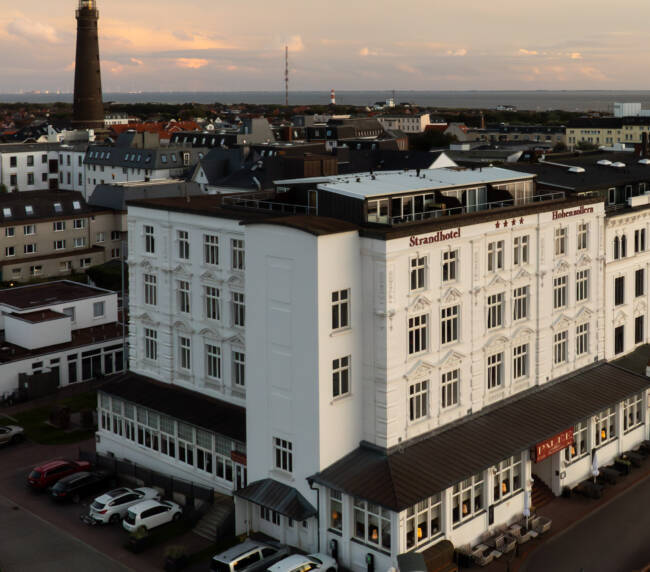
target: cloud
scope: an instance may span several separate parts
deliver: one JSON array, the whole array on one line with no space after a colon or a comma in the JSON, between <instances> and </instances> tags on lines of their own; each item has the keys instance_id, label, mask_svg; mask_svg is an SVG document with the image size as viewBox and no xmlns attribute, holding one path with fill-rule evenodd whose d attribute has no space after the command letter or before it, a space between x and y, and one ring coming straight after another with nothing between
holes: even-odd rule
<instances>
[{"instance_id":1,"label":"cloud","mask_svg":"<svg viewBox=\"0 0 650 572\"><path fill-rule=\"evenodd\" d=\"M21 16L9 22L6 26L6 31L10 34L32 41L36 41L40 40L50 44L58 44L60 41L55 29L51 26L27 19Z\"/></svg>"},{"instance_id":2,"label":"cloud","mask_svg":"<svg viewBox=\"0 0 650 572\"><path fill-rule=\"evenodd\" d=\"M144 62L140 59L132 57L131 59L130 57L130 62L136 65L140 66L144 65Z\"/></svg>"},{"instance_id":3,"label":"cloud","mask_svg":"<svg viewBox=\"0 0 650 572\"><path fill-rule=\"evenodd\" d=\"M364 47L360 49L359 54L359 55L363 57L374 56L378 56L380 52L372 50L371 51L368 47Z\"/></svg>"},{"instance_id":4,"label":"cloud","mask_svg":"<svg viewBox=\"0 0 650 572\"><path fill-rule=\"evenodd\" d=\"M589 66L585 66L580 69L580 73L587 78L602 81L606 81L609 79L603 72L598 69L594 67Z\"/></svg>"},{"instance_id":5,"label":"cloud","mask_svg":"<svg viewBox=\"0 0 650 572\"><path fill-rule=\"evenodd\" d=\"M407 64L400 63L402 64L396 64L396 68L399 70L412 75L420 74L420 71L414 67Z\"/></svg>"},{"instance_id":6,"label":"cloud","mask_svg":"<svg viewBox=\"0 0 650 572\"><path fill-rule=\"evenodd\" d=\"M200 58L176 58L175 62L178 67L186 68L191 69L199 69L209 64L209 60Z\"/></svg>"},{"instance_id":7,"label":"cloud","mask_svg":"<svg viewBox=\"0 0 650 572\"><path fill-rule=\"evenodd\" d=\"M520 50L519 48L519 53L523 55L538 55L538 51L534 50L526 50L528 49L521 48Z\"/></svg>"},{"instance_id":8,"label":"cloud","mask_svg":"<svg viewBox=\"0 0 650 572\"><path fill-rule=\"evenodd\" d=\"M579 52L573 52L569 54L570 59L577 60L583 59L582 54Z\"/></svg>"},{"instance_id":9,"label":"cloud","mask_svg":"<svg viewBox=\"0 0 650 572\"><path fill-rule=\"evenodd\" d=\"M446 51L446 55L451 56L462 56L460 57L467 55L468 51L464 48L459 48L461 49L452 50L448 50Z\"/></svg>"},{"instance_id":10,"label":"cloud","mask_svg":"<svg viewBox=\"0 0 650 572\"><path fill-rule=\"evenodd\" d=\"M288 41L286 45L288 46L290 52L302 52L306 48L300 35L296 35L291 37Z\"/></svg>"}]
</instances>

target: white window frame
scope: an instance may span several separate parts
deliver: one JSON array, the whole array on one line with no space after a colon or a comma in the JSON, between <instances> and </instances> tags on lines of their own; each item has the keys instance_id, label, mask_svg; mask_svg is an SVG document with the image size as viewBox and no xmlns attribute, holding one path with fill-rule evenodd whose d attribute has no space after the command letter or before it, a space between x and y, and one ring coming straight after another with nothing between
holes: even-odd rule
<instances>
[{"instance_id":1,"label":"white window frame","mask_svg":"<svg viewBox=\"0 0 650 572\"><path fill-rule=\"evenodd\" d=\"M344 289L342 290L331 292L332 316L332 331L342 330L350 327L350 302L351 294L350 289Z\"/></svg>"},{"instance_id":2,"label":"white window frame","mask_svg":"<svg viewBox=\"0 0 650 572\"><path fill-rule=\"evenodd\" d=\"M221 319L221 293L219 287L209 286L204 286L205 300L205 313L206 319L220 321Z\"/></svg>"},{"instance_id":3,"label":"white window frame","mask_svg":"<svg viewBox=\"0 0 650 572\"><path fill-rule=\"evenodd\" d=\"M488 272L495 272L504 268L504 241L501 240L488 243L487 256L487 262Z\"/></svg>"},{"instance_id":4,"label":"white window frame","mask_svg":"<svg viewBox=\"0 0 650 572\"><path fill-rule=\"evenodd\" d=\"M520 236L514 237L513 256L513 265L516 266L524 265L528 264L529 260L529 235L522 235Z\"/></svg>"},{"instance_id":5,"label":"white window frame","mask_svg":"<svg viewBox=\"0 0 650 572\"><path fill-rule=\"evenodd\" d=\"M410 316L408 319L408 354L412 356L427 351L429 339L428 332L428 314L419 314L421 315Z\"/></svg>"},{"instance_id":6,"label":"white window frame","mask_svg":"<svg viewBox=\"0 0 650 572\"><path fill-rule=\"evenodd\" d=\"M555 227L554 238L554 252L555 256L563 256L567 254L567 238L568 232L567 227L563 226Z\"/></svg>"},{"instance_id":7,"label":"white window frame","mask_svg":"<svg viewBox=\"0 0 650 572\"><path fill-rule=\"evenodd\" d=\"M409 414L408 418L410 423L415 423L420 421L429 417L429 412L430 408L429 401L429 397L430 385L429 380L418 380L408 384L408 408Z\"/></svg>"},{"instance_id":8,"label":"white window frame","mask_svg":"<svg viewBox=\"0 0 650 572\"><path fill-rule=\"evenodd\" d=\"M143 278L144 284L144 303L148 305L155 306L157 305L157 276L152 274L144 274Z\"/></svg>"},{"instance_id":9,"label":"white window frame","mask_svg":"<svg viewBox=\"0 0 650 572\"><path fill-rule=\"evenodd\" d=\"M487 296L487 315L486 326L488 330L501 327L503 326L503 317L504 301L505 297L503 292L494 294Z\"/></svg>"},{"instance_id":10,"label":"white window frame","mask_svg":"<svg viewBox=\"0 0 650 572\"><path fill-rule=\"evenodd\" d=\"M151 254L155 254L155 228L151 225L144 225L143 230L145 241L145 253Z\"/></svg>"},{"instance_id":11,"label":"white window frame","mask_svg":"<svg viewBox=\"0 0 650 572\"><path fill-rule=\"evenodd\" d=\"M528 298L529 286L521 286L523 287L518 287L513 290L513 321L523 320L528 318Z\"/></svg>"},{"instance_id":12,"label":"white window frame","mask_svg":"<svg viewBox=\"0 0 650 572\"><path fill-rule=\"evenodd\" d=\"M555 310L565 308L568 303L568 275L558 276L553 278L553 309Z\"/></svg>"},{"instance_id":13,"label":"white window frame","mask_svg":"<svg viewBox=\"0 0 650 572\"><path fill-rule=\"evenodd\" d=\"M207 342L205 344L206 374L209 379L214 379L220 381L222 378L222 360L221 347L215 343Z\"/></svg>"},{"instance_id":14,"label":"white window frame","mask_svg":"<svg viewBox=\"0 0 650 572\"><path fill-rule=\"evenodd\" d=\"M460 370L458 368L441 373L441 409L449 409L458 406L460 402Z\"/></svg>"},{"instance_id":15,"label":"white window frame","mask_svg":"<svg viewBox=\"0 0 650 572\"><path fill-rule=\"evenodd\" d=\"M595 430L595 447L599 447L613 440L617 439L617 407L615 406L600 411L594 418Z\"/></svg>"},{"instance_id":16,"label":"white window frame","mask_svg":"<svg viewBox=\"0 0 650 572\"><path fill-rule=\"evenodd\" d=\"M505 500L520 492L523 485L521 456L514 456L500 462L494 467L493 474L493 502L500 502Z\"/></svg>"},{"instance_id":17,"label":"white window frame","mask_svg":"<svg viewBox=\"0 0 650 572\"><path fill-rule=\"evenodd\" d=\"M291 441L277 437L273 437L273 458L274 468L277 470L288 473L293 473L293 468L294 464L293 459L293 445Z\"/></svg>"},{"instance_id":18,"label":"white window frame","mask_svg":"<svg viewBox=\"0 0 650 572\"><path fill-rule=\"evenodd\" d=\"M232 292L232 322L233 326L240 327L245 327L245 297L244 293L240 292Z\"/></svg>"},{"instance_id":19,"label":"white window frame","mask_svg":"<svg viewBox=\"0 0 650 572\"><path fill-rule=\"evenodd\" d=\"M150 328L144 327L144 344L145 350L144 354L144 358L155 362L158 358L158 345L157 330Z\"/></svg>"},{"instance_id":20,"label":"white window frame","mask_svg":"<svg viewBox=\"0 0 650 572\"><path fill-rule=\"evenodd\" d=\"M554 365L560 365L568 362L568 330L563 330L554 334L553 349L553 361Z\"/></svg>"},{"instance_id":21,"label":"white window frame","mask_svg":"<svg viewBox=\"0 0 650 572\"><path fill-rule=\"evenodd\" d=\"M440 322L441 320L441 344L443 345L456 342L460 339L460 305L446 307L441 309Z\"/></svg>"},{"instance_id":22,"label":"white window frame","mask_svg":"<svg viewBox=\"0 0 650 572\"><path fill-rule=\"evenodd\" d=\"M410 270L409 273L409 287L411 292L421 290L426 288L426 280L427 256L416 256L410 258L409 265Z\"/></svg>"},{"instance_id":23,"label":"white window frame","mask_svg":"<svg viewBox=\"0 0 650 572\"><path fill-rule=\"evenodd\" d=\"M577 324L576 329L576 356L582 356L589 353L589 323L587 322Z\"/></svg>"},{"instance_id":24,"label":"white window frame","mask_svg":"<svg viewBox=\"0 0 650 572\"><path fill-rule=\"evenodd\" d=\"M458 270L459 250L450 250L442 252L442 282L452 282L458 280Z\"/></svg>"},{"instance_id":25,"label":"white window frame","mask_svg":"<svg viewBox=\"0 0 650 572\"><path fill-rule=\"evenodd\" d=\"M589 269L584 269L576 271L576 302L580 302L588 300L589 296L589 277L590 273Z\"/></svg>"},{"instance_id":26,"label":"white window frame","mask_svg":"<svg viewBox=\"0 0 650 572\"><path fill-rule=\"evenodd\" d=\"M211 234L204 234L204 263L210 265L219 266L219 236Z\"/></svg>"},{"instance_id":27,"label":"white window frame","mask_svg":"<svg viewBox=\"0 0 650 572\"><path fill-rule=\"evenodd\" d=\"M512 377L514 381L516 381L527 378L529 374L529 344L525 343L514 347L512 351L513 357L513 366Z\"/></svg>"},{"instance_id":28,"label":"white window frame","mask_svg":"<svg viewBox=\"0 0 650 572\"><path fill-rule=\"evenodd\" d=\"M484 487L484 476L482 471L454 485L452 489L452 525L456 526L463 522L472 518L485 510L486 503Z\"/></svg>"},{"instance_id":29,"label":"white window frame","mask_svg":"<svg viewBox=\"0 0 650 572\"><path fill-rule=\"evenodd\" d=\"M577 251L588 249L589 227L589 223L578 223L577 228Z\"/></svg>"},{"instance_id":30,"label":"white window frame","mask_svg":"<svg viewBox=\"0 0 650 572\"><path fill-rule=\"evenodd\" d=\"M623 403L623 429L624 433L631 431L644 424L644 393L640 393L626 399Z\"/></svg>"},{"instance_id":31,"label":"white window frame","mask_svg":"<svg viewBox=\"0 0 650 572\"><path fill-rule=\"evenodd\" d=\"M490 390L499 388L503 386L504 378L504 352L500 351L487 356L486 360L487 370L487 389Z\"/></svg>"},{"instance_id":32,"label":"white window frame","mask_svg":"<svg viewBox=\"0 0 650 572\"><path fill-rule=\"evenodd\" d=\"M191 338L183 335L178 335L178 353L179 359L178 361L179 369L189 372L191 369L192 364L191 359Z\"/></svg>"},{"instance_id":33,"label":"white window frame","mask_svg":"<svg viewBox=\"0 0 650 572\"><path fill-rule=\"evenodd\" d=\"M243 239L231 239L231 266L233 270L237 270L241 271L245 270L245 243Z\"/></svg>"},{"instance_id":34,"label":"white window frame","mask_svg":"<svg viewBox=\"0 0 650 572\"><path fill-rule=\"evenodd\" d=\"M332 394L334 399L346 396L350 394L351 370L351 355L347 355L332 360Z\"/></svg>"},{"instance_id":35,"label":"white window frame","mask_svg":"<svg viewBox=\"0 0 650 572\"><path fill-rule=\"evenodd\" d=\"M178 309L180 313L191 314L191 285L189 281L185 280L177 280L178 305Z\"/></svg>"},{"instance_id":36,"label":"white window frame","mask_svg":"<svg viewBox=\"0 0 650 572\"><path fill-rule=\"evenodd\" d=\"M590 453L589 442L589 423L585 421L581 421L574 426L573 431L574 442L564 449L564 458L567 463L572 463L577 460L586 456Z\"/></svg>"},{"instance_id":37,"label":"white window frame","mask_svg":"<svg viewBox=\"0 0 650 572\"><path fill-rule=\"evenodd\" d=\"M233 387L240 389L245 388L245 353L234 348L231 353L232 361L232 379Z\"/></svg>"},{"instance_id":38,"label":"white window frame","mask_svg":"<svg viewBox=\"0 0 650 572\"><path fill-rule=\"evenodd\" d=\"M185 230L177 230L178 250L178 258L182 260L190 260L190 245L189 232Z\"/></svg>"}]
</instances>

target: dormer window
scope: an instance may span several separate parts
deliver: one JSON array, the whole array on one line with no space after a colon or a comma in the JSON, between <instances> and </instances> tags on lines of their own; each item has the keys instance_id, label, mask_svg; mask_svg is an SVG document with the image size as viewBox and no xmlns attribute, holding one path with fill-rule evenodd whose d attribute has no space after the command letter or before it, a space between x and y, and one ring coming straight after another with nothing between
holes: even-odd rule
<instances>
[{"instance_id":1,"label":"dormer window","mask_svg":"<svg viewBox=\"0 0 650 572\"><path fill-rule=\"evenodd\" d=\"M30 205L26 205L25 207L25 211L26 215L33 215L33 207Z\"/></svg>"},{"instance_id":2,"label":"dormer window","mask_svg":"<svg viewBox=\"0 0 650 572\"><path fill-rule=\"evenodd\" d=\"M54 203L54 209L56 213L61 213L62 211L62 207L61 203Z\"/></svg>"},{"instance_id":3,"label":"dormer window","mask_svg":"<svg viewBox=\"0 0 650 572\"><path fill-rule=\"evenodd\" d=\"M137 157L137 161L140 162L141 160L142 155L140 154L138 154Z\"/></svg>"},{"instance_id":4,"label":"dormer window","mask_svg":"<svg viewBox=\"0 0 650 572\"><path fill-rule=\"evenodd\" d=\"M12 215L12 213L11 208L7 207L6 207L4 208L3 209L3 216L6 217L11 217Z\"/></svg>"},{"instance_id":5,"label":"dormer window","mask_svg":"<svg viewBox=\"0 0 650 572\"><path fill-rule=\"evenodd\" d=\"M81 208L80 202L78 201L73 201L73 206L74 210L80 210Z\"/></svg>"},{"instance_id":6,"label":"dormer window","mask_svg":"<svg viewBox=\"0 0 650 572\"><path fill-rule=\"evenodd\" d=\"M167 163L167 156L166 154L162 154L161 157L161 162L163 163Z\"/></svg>"},{"instance_id":7,"label":"dormer window","mask_svg":"<svg viewBox=\"0 0 650 572\"><path fill-rule=\"evenodd\" d=\"M147 155L145 159L145 163L149 163L151 160L151 155Z\"/></svg>"},{"instance_id":8,"label":"dormer window","mask_svg":"<svg viewBox=\"0 0 650 572\"><path fill-rule=\"evenodd\" d=\"M109 150L107 153L106 151L106 158L107 160L111 158L110 157L111 154Z\"/></svg>"}]
</instances>

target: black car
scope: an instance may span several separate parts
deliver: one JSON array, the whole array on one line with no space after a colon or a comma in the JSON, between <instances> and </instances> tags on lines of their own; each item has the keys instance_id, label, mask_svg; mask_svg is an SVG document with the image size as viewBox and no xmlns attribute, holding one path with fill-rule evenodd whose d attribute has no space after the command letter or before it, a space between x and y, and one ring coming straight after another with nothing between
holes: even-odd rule
<instances>
[{"instance_id":1,"label":"black car","mask_svg":"<svg viewBox=\"0 0 650 572\"><path fill-rule=\"evenodd\" d=\"M58 481L51 489L52 498L59 501L71 501L77 503L82 497L97 493L111 487L114 483L114 477L111 473L104 471L82 471L65 477Z\"/></svg>"}]
</instances>

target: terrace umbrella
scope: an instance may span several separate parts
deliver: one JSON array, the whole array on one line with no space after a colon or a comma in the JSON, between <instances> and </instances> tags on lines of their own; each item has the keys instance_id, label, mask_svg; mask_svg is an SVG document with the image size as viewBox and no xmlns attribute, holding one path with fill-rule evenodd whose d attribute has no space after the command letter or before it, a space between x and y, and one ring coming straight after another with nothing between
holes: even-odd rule
<instances>
[{"instance_id":1,"label":"terrace umbrella","mask_svg":"<svg viewBox=\"0 0 650 572\"><path fill-rule=\"evenodd\" d=\"M524 504L523 515L525 516L526 520L526 530L528 530L528 520L530 516L530 491L526 490L524 492Z\"/></svg>"},{"instance_id":2,"label":"terrace umbrella","mask_svg":"<svg viewBox=\"0 0 650 572\"><path fill-rule=\"evenodd\" d=\"M599 466L597 457L597 453L594 449L592 456L592 474L595 484L597 478L599 474Z\"/></svg>"}]
</instances>

